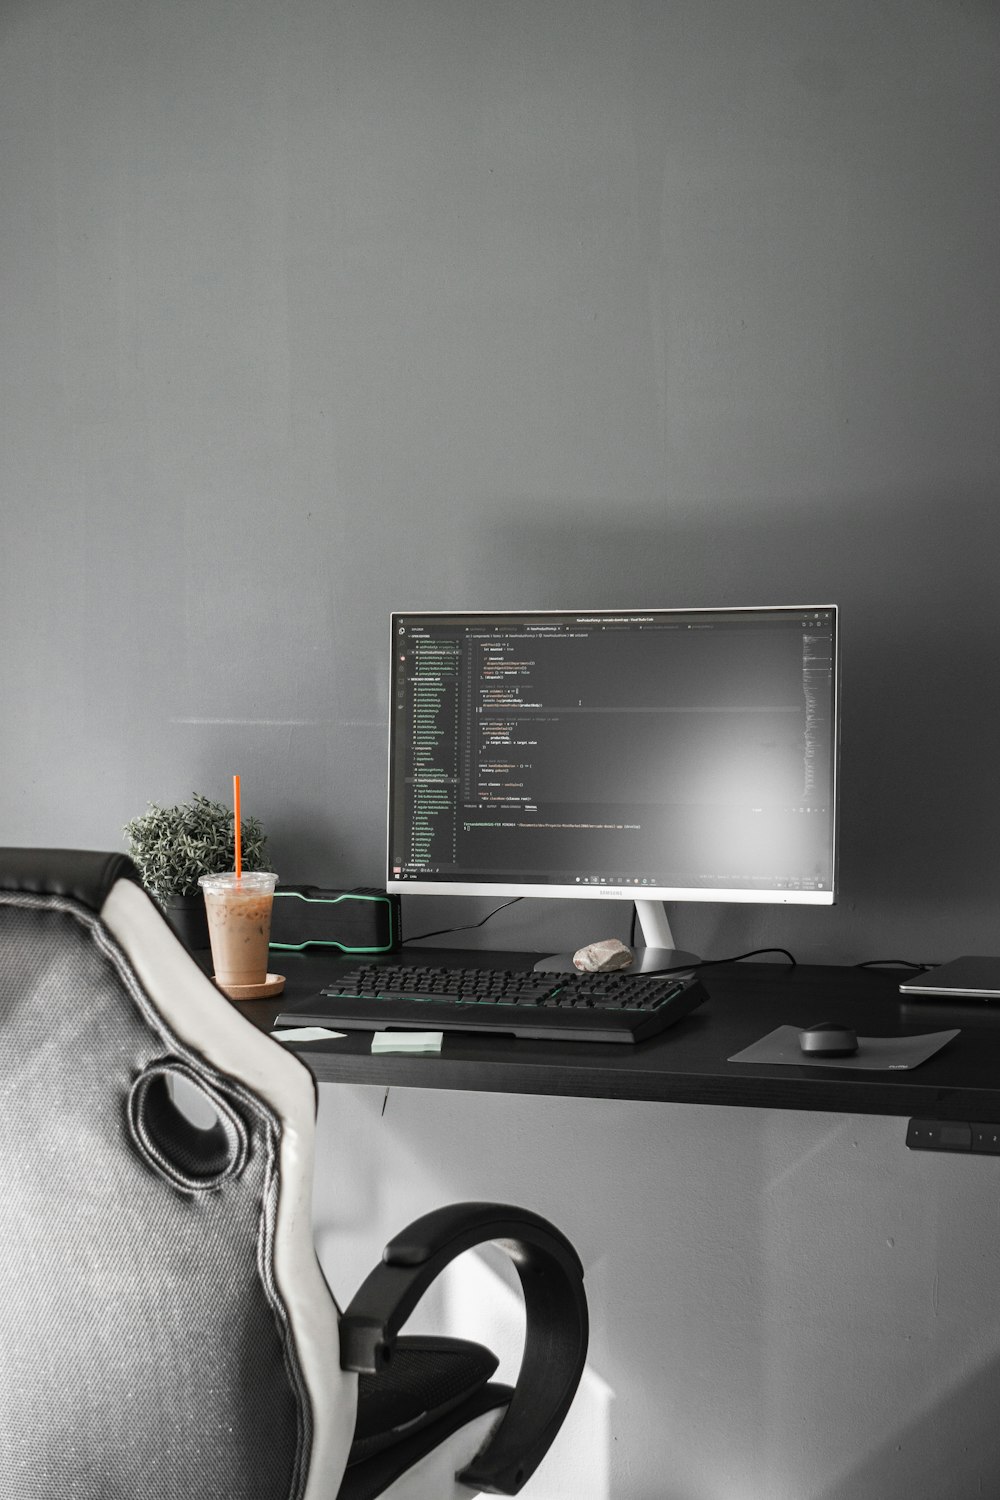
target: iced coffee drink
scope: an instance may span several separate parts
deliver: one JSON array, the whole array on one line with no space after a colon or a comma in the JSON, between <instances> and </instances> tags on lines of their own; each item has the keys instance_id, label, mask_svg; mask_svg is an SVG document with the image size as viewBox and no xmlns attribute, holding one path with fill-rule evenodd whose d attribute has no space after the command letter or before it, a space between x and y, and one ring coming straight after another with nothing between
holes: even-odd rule
<instances>
[{"instance_id":1,"label":"iced coffee drink","mask_svg":"<svg viewBox=\"0 0 1000 1500\"><path fill-rule=\"evenodd\" d=\"M200 877L199 884L204 892L215 979L222 989L263 985L268 973L268 950L274 887L276 882L275 873L244 872L238 877L235 871Z\"/></svg>"}]
</instances>

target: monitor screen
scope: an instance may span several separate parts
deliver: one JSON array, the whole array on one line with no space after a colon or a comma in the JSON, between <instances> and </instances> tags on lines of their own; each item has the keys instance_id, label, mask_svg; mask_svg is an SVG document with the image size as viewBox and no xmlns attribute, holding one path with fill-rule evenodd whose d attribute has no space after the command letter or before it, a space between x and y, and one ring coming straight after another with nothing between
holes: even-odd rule
<instances>
[{"instance_id":1,"label":"monitor screen","mask_svg":"<svg viewBox=\"0 0 1000 1500\"><path fill-rule=\"evenodd\" d=\"M397 613L393 614L387 888L416 892L831 904L835 894L838 661L836 606L809 607L506 612Z\"/></svg>"}]
</instances>

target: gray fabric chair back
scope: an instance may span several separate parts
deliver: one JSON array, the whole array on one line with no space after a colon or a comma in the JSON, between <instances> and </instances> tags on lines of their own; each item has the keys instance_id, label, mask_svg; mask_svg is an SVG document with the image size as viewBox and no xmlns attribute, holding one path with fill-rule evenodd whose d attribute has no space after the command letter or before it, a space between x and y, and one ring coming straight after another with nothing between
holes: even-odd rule
<instances>
[{"instance_id":1,"label":"gray fabric chair back","mask_svg":"<svg viewBox=\"0 0 1000 1500\"><path fill-rule=\"evenodd\" d=\"M193 1500L306 1500L319 1489L313 1474L313 1403L279 1270L282 1121L279 1110L234 1071L212 1062L150 993L101 911L107 893L133 872L124 860L111 870L80 870L80 882L8 877L0 894L0 1214L0 1273L4 1280L0 1336L0 1500ZM229 1007L185 955L144 895L132 886L121 922L147 922L138 903L146 903L163 936L149 929L192 992L184 1004ZM216 1029L249 1025L234 1013L215 1018ZM332 1363L338 1370L333 1303L324 1314L333 1332ZM271 1044L281 1068L300 1068ZM341 1469L335 1461L329 1477L335 1495ZM353 1408L342 1419L346 1435L353 1428Z\"/></svg>"}]
</instances>

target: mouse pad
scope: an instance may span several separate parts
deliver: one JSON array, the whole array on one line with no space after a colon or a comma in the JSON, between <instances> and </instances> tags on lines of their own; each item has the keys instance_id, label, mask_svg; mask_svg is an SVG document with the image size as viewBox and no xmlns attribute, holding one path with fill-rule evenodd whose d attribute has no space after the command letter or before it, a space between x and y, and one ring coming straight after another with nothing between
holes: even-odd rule
<instances>
[{"instance_id":1,"label":"mouse pad","mask_svg":"<svg viewBox=\"0 0 1000 1500\"><path fill-rule=\"evenodd\" d=\"M830 1067L859 1070L904 1070L914 1068L933 1055L959 1034L959 1029L902 1037L858 1037L858 1052L850 1056L825 1058L817 1055L807 1055L802 1052L798 1040L800 1027L785 1025L777 1028L744 1050L729 1058L729 1062L764 1064L788 1064L807 1067Z\"/></svg>"}]
</instances>

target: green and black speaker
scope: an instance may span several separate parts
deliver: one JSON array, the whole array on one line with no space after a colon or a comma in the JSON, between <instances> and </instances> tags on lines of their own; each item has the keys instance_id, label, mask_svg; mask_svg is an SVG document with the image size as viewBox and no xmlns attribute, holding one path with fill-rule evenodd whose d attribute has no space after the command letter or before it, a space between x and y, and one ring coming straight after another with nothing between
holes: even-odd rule
<instances>
[{"instance_id":1,"label":"green and black speaker","mask_svg":"<svg viewBox=\"0 0 1000 1500\"><path fill-rule=\"evenodd\" d=\"M304 950L315 946L335 949L346 955L374 955L394 952L400 941L400 908L398 896L374 889L335 890L303 885L277 885L274 894L270 947L282 951Z\"/></svg>"}]
</instances>

